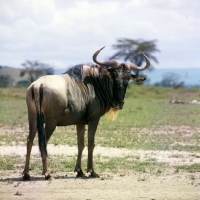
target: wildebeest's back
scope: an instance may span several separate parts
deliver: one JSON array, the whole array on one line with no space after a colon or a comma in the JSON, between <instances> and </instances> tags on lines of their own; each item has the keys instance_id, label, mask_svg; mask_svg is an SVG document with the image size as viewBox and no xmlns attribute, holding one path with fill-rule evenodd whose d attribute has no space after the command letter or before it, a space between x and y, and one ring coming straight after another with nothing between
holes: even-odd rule
<instances>
[{"instance_id":1,"label":"wildebeest's back","mask_svg":"<svg viewBox=\"0 0 200 200\"><path fill-rule=\"evenodd\" d=\"M41 110L43 114L45 122L50 123L57 123L57 125L69 125L78 123L86 120L87 109L86 108L89 102L89 97L91 97L90 93L93 91L93 88L88 89L85 85L81 83L77 84L75 80L67 74L60 75L52 75L44 76L39 79L33 83L28 90L36 91L35 90L39 91L39 88L42 87L43 93L42 103Z\"/></svg>"}]
</instances>

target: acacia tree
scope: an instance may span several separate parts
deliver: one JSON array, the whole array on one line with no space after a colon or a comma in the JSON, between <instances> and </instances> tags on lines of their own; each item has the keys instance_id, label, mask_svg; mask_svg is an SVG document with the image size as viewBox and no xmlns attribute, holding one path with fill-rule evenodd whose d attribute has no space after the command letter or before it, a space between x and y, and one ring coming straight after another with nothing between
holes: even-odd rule
<instances>
[{"instance_id":1,"label":"acacia tree","mask_svg":"<svg viewBox=\"0 0 200 200\"><path fill-rule=\"evenodd\" d=\"M12 77L9 75L1 75L0 73L0 87L3 87L12 86L14 81Z\"/></svg>"},{"instance_id":2,"label":"acacia tree","mask_svg":"<svg viewBox=\"0 0 200 200\"><path fill-rule=\"evenodd\" d=\"M24 69L21 71L20 76L25 76L23 75L28 74L29 78L29 80L31 83L35 81L39 76L45 75L49 75L53 74L53 68L51 67L47 64L41 63L37 61L32 61L26 60L22 65Z\"/></svg>"},{"instance_id":3,"label":"acacia tree","mask_svg":"<svg viewBox=\"0 0 200 200\"><path fill-rule=\"evenodd\" d=\"M166 87L178 87L183 86L184 82L180 82L180 75L172 72L169 72L164 74L162 79L160 83L161 86Z\"/></svg>"},{"instance_id":4,"label":"acacia tree","mask_svg":"<svg viewBox=\"0 0 200 200\"><path fill-rule=\"evenodd\" d=\"M156 44L156 40L153 40L145 41L141 39L136 40L124 38L122 38L117 40L117 44L113 44L112 48L118 51L109 59L122 59L125 61L129 60L138 66L141 66L144 60L144 58L141 54L141 52L143 52L148 56L151 61L152 59L155 63L159 63L158 62L157 58L153 55L155 52L159 52L159 48L158 50Z\"/></svg>"}]
</instances>

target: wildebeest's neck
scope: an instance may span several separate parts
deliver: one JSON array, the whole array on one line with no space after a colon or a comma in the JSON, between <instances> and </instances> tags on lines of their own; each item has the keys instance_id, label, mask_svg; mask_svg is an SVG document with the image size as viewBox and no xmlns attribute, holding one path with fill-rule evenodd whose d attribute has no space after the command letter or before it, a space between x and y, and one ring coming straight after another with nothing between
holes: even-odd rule
<instances>
[{"instance_id":1,"label":"wildebeest's neck","mask_svg":"<svg viewBox=\"0 0 200 200\"><path fill-rule=\"evenodd\" d=\"M88 84L94 88L95 96L98 103L101 108L102 114L102 115L110 109L112 103L113 97L113 81L111 77L109 72L104 68L100 67L96 65L78 65L69 69L66 73L67 74L74 78L78 83L83 83L87 88Z\"/></svg>"},{"instance_id":2,"label":"wildebeest's neck","mask_svg":"<svg viewBox=\"0 0 200 200\"><path fill-rule=\"evenodd\" d=\"M112 77L111 77L109 72L104 68L97 66L91 66L85 65L87 66L83 66L83 81L85 85L89 85L87 84L93 85L95 92L96 99L98 103L101 108L102 114L105 114L110 108L112 104L113 96L113 82Z\"/></svg>"}]
</instances>

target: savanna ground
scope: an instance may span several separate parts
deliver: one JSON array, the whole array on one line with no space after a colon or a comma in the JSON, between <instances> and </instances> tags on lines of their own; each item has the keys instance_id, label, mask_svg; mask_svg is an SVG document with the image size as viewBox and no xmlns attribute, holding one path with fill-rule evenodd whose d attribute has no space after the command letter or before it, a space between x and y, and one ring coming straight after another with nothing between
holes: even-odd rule
<instances>
[{"instance_id":1,"label":"savanna ground","mask_svg":"<svg viewBox=\"0 0 200 200\"><path fill-rule=\"evenodd\" d=\"M96 179L83 178L85 179L75 178L74 170L77 152L75 126L63 127L57 128L48 145L49 159L49 165L54 179L46 181L41 174L42 166L36 137L32 151L30 167L32 180L27 182L22 181L22 172L24 167L26 150L26 138L28 133L27 116L27 110L25 100L26 88L0 88L0 199L115 199L176 199L200 199L200 105L194 105L188 104L178 105L170 104L170 100L173 98L189 101L195 99L200 100L200 88L194 88L189 89L183 88L174 89L170 88L157 88L146 86L138 86L130 85L127 92L124 109L120 111L117 119L112 122L107 122L104 116L102 117L96 135L96 146L94 152L94 163L96 172L101 176ZM83 156L83 169L86 169L87 157L87 148L85 148Z\"/></svg>"}]
</instances>

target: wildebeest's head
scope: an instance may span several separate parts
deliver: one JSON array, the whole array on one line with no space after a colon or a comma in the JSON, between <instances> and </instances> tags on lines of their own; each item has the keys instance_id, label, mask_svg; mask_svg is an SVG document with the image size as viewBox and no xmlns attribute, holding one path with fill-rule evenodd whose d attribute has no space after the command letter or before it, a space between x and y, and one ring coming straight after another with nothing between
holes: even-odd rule
<instances>
[{"instance_id":1,"label":"wildebeest's head","mask_svg":"<svg viewBox=\"0 0 200 200\"><path fill-rule=\"evenodd\" d=\"M99 53L104 47L94 53L93 57L93 61L101 66L106 66L106 68L110 73L113 79L113 99L112 104L111 106L115 109L122 109L123 107L125 95L129 80L132 80L136 82L142 82L147 79L136 75L132 75L130 71L133 70L138 71L142 71L148 69L150 66L150 62L147 56L143 53L142 53L146 61L146 66L144 67L139 67L132 63L133 62L129 62L121 63L120 61L116 60L111 60L103 62L98 61L97 58L97 57Z\"/></svg>"}]
</instances>

